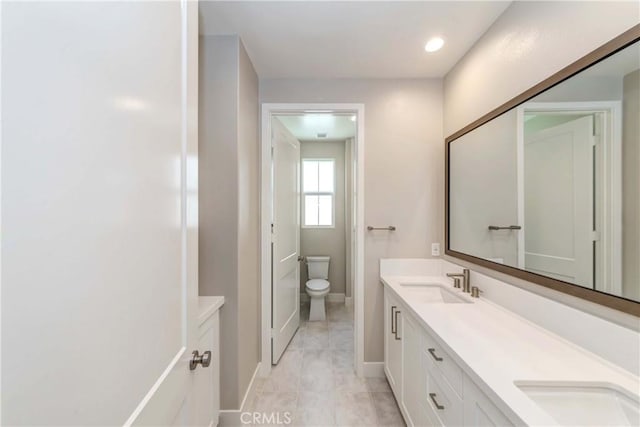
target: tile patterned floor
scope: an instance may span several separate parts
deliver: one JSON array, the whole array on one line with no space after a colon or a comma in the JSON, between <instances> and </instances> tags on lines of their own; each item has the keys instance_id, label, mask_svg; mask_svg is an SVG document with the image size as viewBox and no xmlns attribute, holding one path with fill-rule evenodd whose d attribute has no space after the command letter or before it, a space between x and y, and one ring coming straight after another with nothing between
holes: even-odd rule
<instances>
[{"instance_id":1,"label":"tile patterned floor","mask_svg":"<svg viewBox=\"0 0 640 427\"><path fill-rule=\"evenodd\" d=\"M249 411L280 414L280 425L286 424L284 412L291 421L288 425L301 426L400 426L405 425L386 378L358 378L355 374L353 364L353 310L343 304L329 303L327 307L327 322L308 322L309 307L307 303L301 307L301 325L278 365L273 368L270 377L258 380L256 396Z\"/></svg>"}]
</instances>

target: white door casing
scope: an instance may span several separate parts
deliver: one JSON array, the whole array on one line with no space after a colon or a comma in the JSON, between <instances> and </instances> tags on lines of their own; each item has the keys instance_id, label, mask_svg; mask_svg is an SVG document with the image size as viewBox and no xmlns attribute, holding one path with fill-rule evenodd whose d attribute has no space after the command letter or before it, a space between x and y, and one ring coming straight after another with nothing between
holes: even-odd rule
<instances>
[{"instance_id":1,"label":"white door casing","mask_svg":"<svg viewBox=\"0 0 640 427\"><path fill-rule=\"evenodd\" d=\"M527 270L591 288L594 282L594 245L593 213L594 199L594 149L594 119L592 114L563 124L524 135L524 190L525 266Z\"/></svg>"},{"instance_id":2,"label":"white door casing","mask_svg":"<svg viewBox=\"0 0 640 427\"><path fill-rule=\"evenodd\" d=\"M299 327L300 317L300 263L298 259L300 252L300 143L275 116L272 120L272 153L273 197L272 242L272 257L273 261L272 274L272 363L276 364Z\"/></svg>"},{"instance_id":3,"label":"white door casing","mask_svg":"<svg viewBox=\"0 0 640 427\"><path fill-rule=\"evenodd\" d=\"M7 425L158 425L186 425L192 421L188 397L194 373L187 367L196 338L197 268L197 98L198 6L196 1L146 2L2 2L2 303L2 422Z\"/></svg>"},{"instance_id":4,"label":"white door casing","mask_svg":"<svg viewBox=\"0 0 640 427\"><path fill-rule=\"evenodd\" d=\"M365 151L364 147L365 109L363 104L333 103L262 103L261 126L262 130L261 143L261 249L262 351L260 373L262 377L268 376L271 370L272 353L271 348L271 283L272 271L271 248L271 224L273 197L272 192L271 159L271 134L272 116L278 114L300 113L306 111L329 110L339 113L356 115L357 132L353 147L355 171L354 196L354 213L353 224L355 244L353 272L354 277L353 290L353 302L355 310L354 334L355 338L354 367L358 376L364 376L369 372L378 374L376 367L370 370L364 360L364 212L365 196L364 165Z\"/></svg>"}]
</instances>

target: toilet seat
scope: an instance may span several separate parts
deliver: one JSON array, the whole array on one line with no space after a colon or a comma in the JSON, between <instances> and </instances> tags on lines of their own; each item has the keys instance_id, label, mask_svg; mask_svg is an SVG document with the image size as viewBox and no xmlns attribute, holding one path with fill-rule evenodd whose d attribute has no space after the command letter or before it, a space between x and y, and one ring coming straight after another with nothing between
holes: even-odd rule
<instances>
[{"instance_id":1,"label":"toilet seat","mask_svg":"<svg viewBox=\"0 0 640 427\"><path fill-rule=\"evenodd\" d=\"M329 289L330 285L329 281L322 279L311 279L306 282L306 288L312 291L319 292L321 292Z\"/></svg>"}]
</instances>

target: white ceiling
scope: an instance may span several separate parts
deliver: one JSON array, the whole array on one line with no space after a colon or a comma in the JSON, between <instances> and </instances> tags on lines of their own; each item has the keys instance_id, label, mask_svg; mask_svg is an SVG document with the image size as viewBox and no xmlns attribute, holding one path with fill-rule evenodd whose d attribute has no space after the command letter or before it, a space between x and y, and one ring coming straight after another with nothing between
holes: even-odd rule
<instances>
[{"instance_id":1,"label":"white ceiling","mask_svg":"<svg viewBox=\"0 0 640 427\"><path fill-rule=\"evenodd\" d=\"M240 35L260 78L418 78L443 77L509 5L510 1L443 1L437 2L421 1L200 1L200 33L204 35ZM445 46L438 52L429 54L424 51L424 45L433 35L445 38Z\"/></svg>"},{"instance_id":2,"label":"white ceiling","mask_svg":"<svg viewBox=\"0 0 640 427\"><path fill-rule=\"evenodd\" d=\"M352 120L352 115L317 114L307 113L298 115L283 115L277 117L283 124L297 139L302 141L333 140L342 140L356 136L356 122ZM327 133L326 138L318 138L317 133Z\"/></svg>"}]
</instances>

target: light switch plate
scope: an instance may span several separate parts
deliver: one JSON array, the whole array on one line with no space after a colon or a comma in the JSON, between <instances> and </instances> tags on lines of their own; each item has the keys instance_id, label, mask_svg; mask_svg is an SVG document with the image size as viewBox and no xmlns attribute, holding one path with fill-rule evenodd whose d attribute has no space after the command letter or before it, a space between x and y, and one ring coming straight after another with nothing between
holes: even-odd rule
<instances>
[{"instance_id":1,"label":"light switch plate","mask_svg":"<svg viewBox=\"0 0 640 427\"><path fill-rule=\"evenodd\" d=\"M440 244L438 243L432 243L431 251L431 255L434 256L440 256Z\"/></svg>"}]
</instances>

